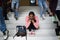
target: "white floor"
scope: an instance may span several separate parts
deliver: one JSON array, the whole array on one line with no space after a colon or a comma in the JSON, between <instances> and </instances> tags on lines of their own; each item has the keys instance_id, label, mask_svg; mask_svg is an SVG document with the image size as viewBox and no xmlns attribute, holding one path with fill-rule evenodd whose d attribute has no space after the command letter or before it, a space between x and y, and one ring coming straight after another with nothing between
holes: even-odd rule
<instances>
[{"instance_id":1,"label":"white floor","mask_svg":"<svg viewBox=\"0 0 60 40\"><path fill-rule=\"evenodd\" d=\"M30 6L25 7L27 6L22 6L21 8L20 6L20 11L18 12L20 12L19 16L19 20L16 21L14 18L14 16L13 12L11 12L13 13L9 12L8 16L10 20L9 21L5 21L7 26L7 28L10 32L10 34L9 32L10 36L8 40L21 40L25 40L25 37L16 37L13 39L13 37L16 33L16 26L19 25L25 25L25 18L29 13L30 11L34 11L36 15L37 16L38 16L40 21L39 22L39 30L36 30L35 33L37 34L33 35L29 35L29 31L27 31L28 35L27 33L27 40L58 40L58 37L57 37L55 32L56 24L54 24L51 17L47 16L46 15L45 20L41 20L40 17L40 16L39 12L40 14L39 7L35 6L30 7ZM0 33L0 40L3 40L3 36L1 32Z\"/></svg>"}]
</instances>

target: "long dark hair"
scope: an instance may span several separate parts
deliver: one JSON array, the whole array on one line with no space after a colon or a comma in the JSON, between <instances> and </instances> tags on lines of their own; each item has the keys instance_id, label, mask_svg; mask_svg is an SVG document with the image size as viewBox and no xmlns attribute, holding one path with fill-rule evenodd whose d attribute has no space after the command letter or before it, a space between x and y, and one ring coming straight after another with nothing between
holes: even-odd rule
<instances>
[{"instance_id":1,"label":"long dark hair","mask_svg":"<svg viewBox=\"0 0 60 40\"><path fill-rule=\"evenodd\" d=\"M33 11L32 10L29 14L30 17L31 13L34 17L35 15ZM35 17L33 20L36 22Z\"/></svg>"},{"instance_id":2,"label":"long dark hair","mask_svg":"<svg viewBox=\"0 0 60 40\"><path fill-rule=\"evenodd\" d=\"M31 13L34 17L35 15L33 11L32 10L29 14L30 17Z\"/></svg>"}]
</instances>

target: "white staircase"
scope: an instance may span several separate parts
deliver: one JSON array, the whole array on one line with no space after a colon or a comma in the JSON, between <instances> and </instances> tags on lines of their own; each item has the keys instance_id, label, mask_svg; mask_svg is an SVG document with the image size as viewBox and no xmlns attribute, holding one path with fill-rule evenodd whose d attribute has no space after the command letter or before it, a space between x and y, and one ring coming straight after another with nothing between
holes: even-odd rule
<instances>
[{"instance_id":1,"label":"white staircase","mask_svg":"<svg viewBox=\"0 0 60 40\"><path fill-rule=\"evenodd\" d=\"M16 26L19 25L25 25L25 18L29 13L30 11L34 11L37 16L38 16L40 21L39 22L39 29L34 32L37 34L33 35L29 35L29 31L27 29L27 40L58 40L58 37L57 37L55 32L56 24L55 25L52 21L52 18L48 16L44 18L46 19L44 20L40 20L40 16L39 12L40 14L39 7L35 6L29 7L31 6L22 6L21 8L20 6L20 11L18 12L20 12L19 16L19 20L16 21L14 18L14 16L13 12L9 12L8 16L10 20L8 22L7 20L5 21L7 26L7 28L9 31L9 35L10 35L8 40L21 40L25 40L25 37L16 37L13 39L13 37L16 33ZM0 33L0 39L3 40L3 36L1 32Z\"/></svg>"}]
</instances>

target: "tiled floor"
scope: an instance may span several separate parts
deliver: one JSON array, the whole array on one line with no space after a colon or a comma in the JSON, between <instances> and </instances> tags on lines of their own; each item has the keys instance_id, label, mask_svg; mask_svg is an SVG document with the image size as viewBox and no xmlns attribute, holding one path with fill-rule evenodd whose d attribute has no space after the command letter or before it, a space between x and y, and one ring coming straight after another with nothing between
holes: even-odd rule
<instances>
[{"instance_id":1,"label":"tiled floor","mask_svg":"<svg viewBox=\"0 0 60 40\"><path fill-rule=\"evenodd\" d=\"M58 37L57 37L55 32L56 24L54 24L51 17L47 16L46 15L45 20L41 20L40 17L40 16L39 12L40 14L39 7L35 6L29 7L31 6L24 6L20 7L19 13L20 11L19 16L19 20L16 21L14 18L14 16L13 12L9 12L8 16L10 20L9 21L5 21L7 26L7 28L10 32L10 34L9 32L10 36L8 40L21 40L19 39L24 40L25 40L25 37L16 37L13 39L14 34L15 36L16 30L16 26L19 25L25 25L25 18L29 13L30 11L34 11L35 13L38 17L40 21L39 22L40 25L38 26L40 27L38 31L37 29L35 32L37 34L33 35L29 35L29 31L27 31L28 35L27 33L27 40L58 40ZM3 40L3 36L1 32L0 35L0 39Z\"/></svg>"}]
</instances>

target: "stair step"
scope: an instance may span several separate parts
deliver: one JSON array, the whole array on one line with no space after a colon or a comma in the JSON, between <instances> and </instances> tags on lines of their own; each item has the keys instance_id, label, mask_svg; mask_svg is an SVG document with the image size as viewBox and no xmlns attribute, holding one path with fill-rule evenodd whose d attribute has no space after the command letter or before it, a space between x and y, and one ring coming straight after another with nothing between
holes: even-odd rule
<instances>
[{"instance_id":1,"label":"stair step","mask_svg":"<svg viewBox=\"0 0 60 40\"><path fill-rule=\"evenodd\" d=\"M32 37L34 38L30 37L27 39L32 40L58 40L58 38L56 37Z\"/></svg>"},{"instance_id":2,"label":"stair step","mask_svg":"<svg viewBox=\"0 0 60 40\"><path fill-rule=\"evenodd\" d=\"M0 37L3 37L3 34L0 30Z\"/></svg>"},{"instance_id":3,"label":"stair step","mask_svg":"<svg viewBox=\"0 0 60 40\"><path fill-rule=\"evenodd\" d=\"M55 30L51 29L39 29L41 30L36 30L35 32L35 36L39 37L42 36L40 37L49 36L56 36L56 34ZM28 33L27 36L30 36L28 31L26 32Z\"/></svg>"},{"instance_id":4,"label":"stair step","mask_svg":"<svg viewBox=\"0 0 60 40\"><path fill-rule=\"evenodd\" d=\"M39 26L40 29L54 29L58 26L56 24L50 23L40 23ZM18 25L22 25L20 26L24 25L25 27L25 22L23 25L23 21L22 23L16 23L6 24L8 30L9 29L16 29L17 24Z\"/></svg>"},{"instance_id":5,"label":"stair step","mask_svg":"<svg viewBox=\"0 0 60 40\"><path fill-rule=\"evenodd\" d=\"M27 37L27 40L58 40L58 38L56 37ZM26 40L26 37L16 37L13 39L13 37L9 37L9 39L8 40Z\"/></svg>"},{"instance_id":6,"label":"stair step","mask_svg":"<svg viewBox=\"0 0 60 40\"><path fill-rule=\"evenodd\" d=\"M39 26L41 29L55 29L57 27L57 25L53 23L51 19L48 17L50 19L42 20L42 21L39 21ZM15 28L17 25L25 25L25 19L22 17L22 18L20 18L21 19L16 21L16 20L10 20L9 21L7 20L5 21L6 24L8 29ZM23 19L22 19L23 18Z\"/></svg>"},{"instance_id":7,"label":"stair step","mask_svg":"<svg viewBox=\"0 0 60 40\"><path fill-rule=\"evenodd\" d=\"M35 31L35 35L36 37L40 37L41 35L41 37L48 36L54 36L52 37L56 36L56 34L55 30L51 29L40 29ZM9 36L14 36L15 35L17 31L15 29L11 29L10 31L9 29ZM27 35L29 38L30 34L29 36L29 31L27 29ZM0 37L3 36L1 32L0 34Z\"/></svg>"},{"instance_id":8,"label":"stair step","mask_svg":"<svg viewBox=\"0 0 60 40\"><path fill-rule=\"evenodd\" d=\"M0 37L0 40L4 40L3 37Z\"/></svg>"}]
</instances>

